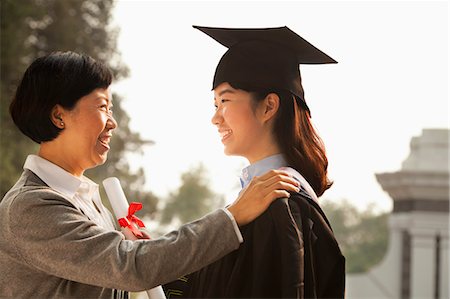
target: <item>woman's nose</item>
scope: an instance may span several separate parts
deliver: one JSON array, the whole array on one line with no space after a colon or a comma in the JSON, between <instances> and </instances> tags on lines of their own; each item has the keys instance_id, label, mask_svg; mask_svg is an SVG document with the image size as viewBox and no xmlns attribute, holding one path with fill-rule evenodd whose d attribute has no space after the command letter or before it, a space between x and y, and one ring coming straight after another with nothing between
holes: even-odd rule
<instances>
[{"instance_id":1,"label":"woman's nose","mask_svg":"<svg viewBox=\"0 0 450 299\"><path fill-rule=\"evenodd\" d=\"M112 115L109 115L107 122L107 127L110 129L115 129L117 126L118 125L116 120L115 119Z\"/></svg>"}]
</instances>

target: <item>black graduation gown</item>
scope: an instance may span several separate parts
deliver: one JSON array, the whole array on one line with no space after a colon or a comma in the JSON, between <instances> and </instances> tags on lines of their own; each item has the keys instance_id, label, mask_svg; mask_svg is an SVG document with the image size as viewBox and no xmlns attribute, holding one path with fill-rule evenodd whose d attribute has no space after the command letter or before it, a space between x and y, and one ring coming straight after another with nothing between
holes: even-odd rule
<instances>
[{"instance_id":1,"label":"black graduation gown","mask_svg":"<svg viewBox=\"0 0 450 299\"><path fill-rule=\"evenodd\" d=\"M292 193L290 199L279 199L273 202L266 212L248 225L241 227L241 231L244 241L239 248L213 263L195 272L162 286L168 298L344 298L345 282L345 259L340 250L329 223L325 215L317 203L303 189L298 193Z\"/></svg>"}]
</instances>

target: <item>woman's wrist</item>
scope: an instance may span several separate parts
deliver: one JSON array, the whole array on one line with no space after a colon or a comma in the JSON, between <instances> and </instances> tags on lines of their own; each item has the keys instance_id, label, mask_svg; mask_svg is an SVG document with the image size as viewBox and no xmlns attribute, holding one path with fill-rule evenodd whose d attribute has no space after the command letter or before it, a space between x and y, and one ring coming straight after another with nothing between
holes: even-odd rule
<instances>
[{"instance_id":1,"label":"woman's wrist","mask_svg":"<svg viewBox=\"0 0 450 299\"><path fill-rule=\"evenodd\" d=\"M243 238L241 233L237 222L233 214L229 211L227 207L222 209L225 213L230 219L233 225L234 229L236 233L236 235L240 243L244 242L243 241Z\"/></svg>"}]
</instances>

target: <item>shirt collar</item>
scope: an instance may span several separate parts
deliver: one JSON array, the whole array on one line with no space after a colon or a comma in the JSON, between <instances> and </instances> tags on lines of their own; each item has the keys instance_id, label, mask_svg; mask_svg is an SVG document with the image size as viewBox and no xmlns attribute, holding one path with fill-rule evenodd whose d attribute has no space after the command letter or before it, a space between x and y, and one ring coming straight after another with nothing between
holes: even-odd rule
<instances>
[{"instance_id":1,"label":"shirt collar","mask_svg":"<svg viewBox=\"0 0 450 299\"><path fill-rule=\"evenodd\" d=\"M274 169L279 169L277 168L288 166L282 154L276 154L263 159L256 162L243 169L240 179L242 188L246 187L254 177L262 175L268 171Z\"/></svg>"},{"instance_id":2,"label":"shirt collar","mask_svg":"<svg viewBox=\"0 0 450 299\"><path fill-rule=\"evenodd\" d=\"M255 176L259 176L265 173L270 170L275 169L280 169L285 171L289 174L294 178L300 182L302 188L318 203L318 198L314 191L310 185L302 175L297 171L291 167L287 167L287 163L284 158L282 154L277 154L268 157L252 164L242 170L242 174L240 178L242 188L245 188Z\"/></svg>"},{"instance_id":3,"label":"shirt collar","mask_svg":"<svg viewBox=\"0 0 450 299\"><path fill-rule=\"evenodd\" d=\"M36 155L29 155L26 160L23 168L32 171L50 187L55 190L71 198L73 197L80 187L82 187L80 191L90 193L99 186L84 176L80 178L76 177L57 165L43 158ZM84 191L85 187L90 190Z\"/></svg>"}]
</instances>

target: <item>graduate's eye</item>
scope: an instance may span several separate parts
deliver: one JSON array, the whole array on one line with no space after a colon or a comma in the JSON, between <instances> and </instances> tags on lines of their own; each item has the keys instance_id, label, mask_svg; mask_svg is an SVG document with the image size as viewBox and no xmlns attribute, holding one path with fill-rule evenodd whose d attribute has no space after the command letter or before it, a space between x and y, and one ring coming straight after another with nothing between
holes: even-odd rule
<instances>
[{"instance_id":1,"label":"graduate's eye","mask_svg":"<svg viewBox=\"0 0 450 299\"><path fill-rule=\"evenodd\" d=\"M214 107L216 111L219 107L219 105L223 104L229 101L228 99L221 99L217 101L214 101ZM216 104L219 103L221 104Z\"/></svg>"}]
</instances>

